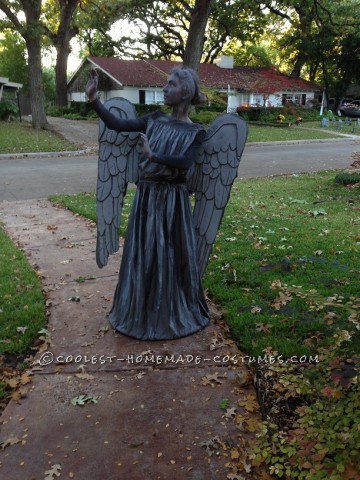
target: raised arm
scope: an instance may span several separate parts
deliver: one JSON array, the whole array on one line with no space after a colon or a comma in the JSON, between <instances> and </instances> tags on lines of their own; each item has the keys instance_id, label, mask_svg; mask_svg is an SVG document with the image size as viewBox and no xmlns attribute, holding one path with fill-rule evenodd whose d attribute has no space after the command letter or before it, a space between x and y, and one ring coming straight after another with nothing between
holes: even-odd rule
<instances>
[{"instance_id":1,"label":"raised arm","mask_svg":"<svg viewBox=\"0 0 360 480\"><path fill-rule=\"evenodd\" d=\"M112 114L100 101L97 97L98 78L99 79L97 72L93 69L91 72L91 77L86 86L86 94L92 107L103 121L108 128L113 130L127 132L145 132L147 123L146 118L130 119L120 119Z\"/></svg>"},{"instance_id":2,"label":"raised arm","mask_svg":"<svg viewBox=\"0 0 360 480\"><path fill-rule=\"evenodd\" d=\"M103 121L108 128L116 131L129 132L145 132L146 128L146 122L145 118L129 119L121 119L115 116L96 98L90 102L92 107Z\"/></svg>"}]
</instances>

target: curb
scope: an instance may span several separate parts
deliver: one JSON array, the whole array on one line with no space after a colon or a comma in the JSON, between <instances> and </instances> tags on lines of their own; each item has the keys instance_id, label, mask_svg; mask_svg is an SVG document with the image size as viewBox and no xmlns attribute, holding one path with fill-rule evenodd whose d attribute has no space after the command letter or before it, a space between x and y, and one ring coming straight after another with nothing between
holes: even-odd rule
<instances>
[{"instance_id":1,"label":"curb","mask_svg":"<svg viewBox=\"0 0 360 480\"><path fill-rule=\"evenodd\" d=\"M10 159L15 158L13 159L24 158L37 158L42 157L40 158L52 157L73 156L77 156L88 155L96 152L94 147L87 147L85 149L55 152L40 152L4 154L0 154L0 159Z\"/></svg>"},{"instance_id":2,"label":"curb","mask_svg":"<svg viewBox=\"0 0 360 480\"><path fill-rule=\"evenodd\" d=\"M0 159L13 159L34 158L38 158L70 156L80 156L93 154L96 155L97 151L96 147L88 147L84 149L71 151L51 152L40 152L24 153L4 154L0 154ZM320 143L327 143L344 142L351 141L360 142L360 136L350 136L340 138L319 139L299 140L280 141L266 142L254 142L246 143L247 148L267 145L271 146L299 144Z\"/></svg>"}]
</instances>

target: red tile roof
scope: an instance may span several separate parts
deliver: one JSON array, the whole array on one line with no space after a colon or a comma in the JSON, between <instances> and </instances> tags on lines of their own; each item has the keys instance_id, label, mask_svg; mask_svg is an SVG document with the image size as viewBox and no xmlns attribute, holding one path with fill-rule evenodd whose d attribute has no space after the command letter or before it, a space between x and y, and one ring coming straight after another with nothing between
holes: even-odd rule
<instances>
[{"instance_id":1,"label":"red tile roof","mask_svg":"<svg viewBox=\"0 0 360 480\"><path fill-rule=\"evenodd\" d=\"M229 88L247 92L260 93L267 93L283 91L315 91L321 88L315 84L301 79L288 76L281 73L273 67L245 67L221 68L214 64L201 64L198 71L201 83L207 87L221 89ZM123 86L150 87L159 87L163 86L169 73L173 67L181 65L181 62L165 60L125 60L117 58L93 57L87 57L88 61L106 72Z\"/></svg>"}]
</instances>

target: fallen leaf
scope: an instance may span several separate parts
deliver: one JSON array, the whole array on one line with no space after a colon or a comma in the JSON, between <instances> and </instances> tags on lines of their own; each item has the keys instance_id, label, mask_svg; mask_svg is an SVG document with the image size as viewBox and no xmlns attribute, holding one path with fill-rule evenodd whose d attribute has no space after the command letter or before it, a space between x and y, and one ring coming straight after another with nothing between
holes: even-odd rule
<instances>
[{"instance_id":1,"label":"fallen leaf","mask_svg":"<svg viewBox=\"0 0 360 480\"><path fill-rule=\"evenodd\" d=\"M220 380L220 378L224 378L226 375L216 372L212 374L208 374L203 377L202 376L202 380L201 384L205 386L209 385L214 388L215 386L215 384L220 384L224 383Z\"/></svg>"},{"instance_id":2,"label":"fallen leaf","mask_svg":"<svg viewBox=\"0 0 360 480\"><path fill-rule=\"evenodd\" d=\"M222 416L227 419L231 419L235 417L236 415L236 408L231 408L227 409L224 415Z\"/></svg>"},{"instance_id":3,"label":"fallen leaf","mask_svg":"<svg viewBox=\"0 0 360 480\"><path fill-rule=\"evenodd\" d=\"M16 330L19 334L20 333L24 334L28 327L17 327Z\"/></svg>"},{"instance_id":4,"label":"fallen leaf","mask_svg":"<svg viewBox=\"0 0 360 480\"><path fill-rule=\"evenodd\" d=\"M0 444L2 449L4 449L8 446L9 446L22 442L22 440L17 437L13 436L11 436L11 437L4 441Z\"/></svg>"},{"instance_id":5,"label":"fallen leaf","mask_svg":"<svg viewBox=\"0 0 360 480\"><path fill-rule=\"evenodd\" d=\"M82 406L86 404L87 403L98 403L97 397L92 396L88 395L78 395L71 400L71 404L75 406Z\"/></svg>"},{"instance_id":6,"label":"fallen leaf","mask_svg":"<svg viewBox=\"0 0 360 480\"><path fill-rule=\"evenodd\" d=\"M262 308L258 306L253 306L251 309L251 313L256 314L261 312L262 310Z\"/></svg>"},{"instance_id":7,"label":"fallen leaf","mask_svg":"<svg viewBox=\"0 0 360 480\"><path fill-rule=\"evenodd\" d=\"M240 454L238 450L236 448L232 448L230 454L231 459L234 460L235 460L240 458Z\"/></svg>"},{"instance_id":8,"label":"fallen leaf","mask_svg":"<svg viewBox=\"0 0 360 480\"><path fill-rule=\"evenodd\" d=\"M236 473L230 473L227 475L227 479L232 480L246 480L244 476L240 474Z\"/></svg>"},{"instance_id":9,"label":"fallen leaf","mask_svg":"<svg viewBox=\"0 0 360 480\"><path fill-rule=\"evenodd\" d=\"M239 369L238 370L236 374L236 379L235 381L237 386L243 387L246 386L252 382L253 378L253 376L247 367L243 367Z\"/></svg>"},{"instance_id":10,"label":"fallen leaf","mask_svg":"<svg viewBox=\"0 0 360 480\"><path fill-rule=\"evenodd\" d=\"M248 431L253 433L254 432L259 431L261 427L261 423L258 419L251 417L245 419L246 426Z\"/></svg>"},{"instance_id":11,"label":"fallen leaf","mask_svg":"<svg viewBox=\"0 0 360 480\"><path fill-rule=\"evenodd\" d=\"M45 475L44 480L54 480L55 477L59 477L61 474L61 465L59 464L53 464L50 470L45 471Z\"/></svg>"},{"instance_id":12,"label":"fallen leaf","mask_svg":"<svg viewBox=\"0 0 360 480\"><path fill-rule=\"evenodd\" d=\"M256 323L256 331L259 332L269 333L270 329L274 326L272 324Z\"/></svg>"},{"instance_id":13,"label":"fallen leaf","mask_svg":"<svg viewBox=\"0 0 360 480\"><path fill-rule=\"evenodd\" d=\"M258 410L259 410L259 405L257 399L255 395L247 395L245 398L238 400L237 404L241 407L250 412L254 412Z\"/></svg>"}]
</instances>

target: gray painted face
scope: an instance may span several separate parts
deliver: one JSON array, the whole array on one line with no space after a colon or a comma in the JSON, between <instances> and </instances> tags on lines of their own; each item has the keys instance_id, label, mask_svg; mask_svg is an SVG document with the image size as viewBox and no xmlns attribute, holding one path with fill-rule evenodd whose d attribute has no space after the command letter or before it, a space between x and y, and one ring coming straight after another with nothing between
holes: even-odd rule
<instances>
[{"instance_id":1,"label":"gray painted face","mask_svg":"<svg viewBox=\"0 0 360 480\"><path fill-rule=\"evenodd\" d=\"M172 107L180 104L186 99L186 95L184 95L184 90L183 85L180 78L174 73L169 75L168 81L163 90L164 94L164 104Z\"/></svg>"}]
</instances>

